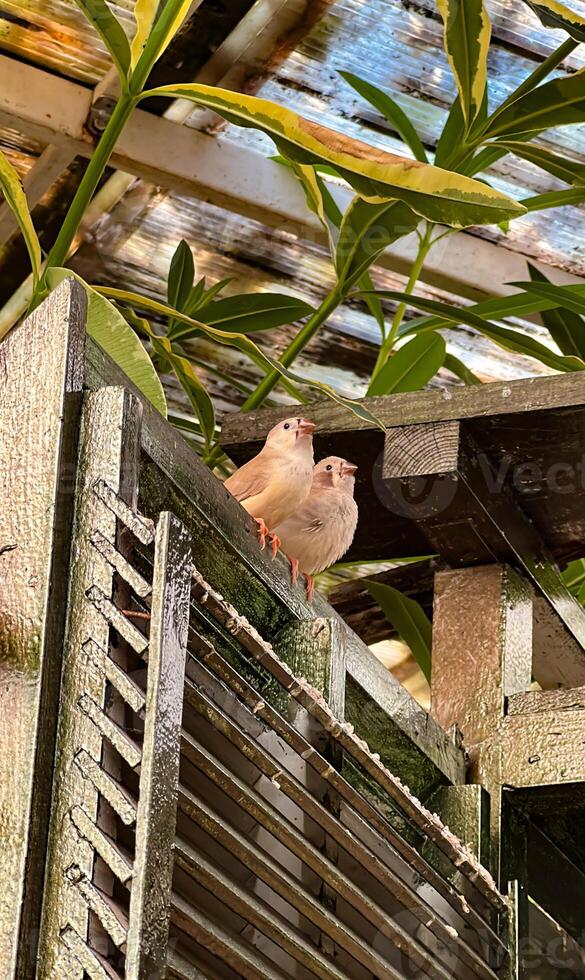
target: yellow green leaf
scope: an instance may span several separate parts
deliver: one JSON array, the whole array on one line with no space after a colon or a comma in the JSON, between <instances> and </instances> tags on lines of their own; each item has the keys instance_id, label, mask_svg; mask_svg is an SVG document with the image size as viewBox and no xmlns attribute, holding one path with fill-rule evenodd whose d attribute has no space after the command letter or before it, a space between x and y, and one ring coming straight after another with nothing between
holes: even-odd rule
<instances>
[{"instance_id":1,"label":"yellow green leaf","mask_svg":"<svg viewBox=\"0 0 585 980\"><path fill-rule=\"evenodd\" d=\"M165 86L143 93L142 98L156 96L187 99L214 111L234 124L260 130L271 137L281 154L300 164L326 164L332 166L365 199L374 204L396 199L403 201L415 212L431 221L455 227L495 223L524 214L523 206L486 184L433 166L385 152L305 119L288 109L256 97L196 83Z\"/></svg>"},{"instance_id":2,"label":"yellow green leaf","mask_svg":"<svg viewBox=\"0 0 585 980\"><path fill-rule=\"evenodd\" d=\"M52 268L47 271L47 283L52 290L64 279L70 277L77 279L85 289L88 297L87 332L105 351L129 378L138 389L154 406L163 416L167 415L166 399L160 380L149 356L139 339L115 306L71 270L64 268Z\"/></svg>"},{"instance_id":3,"label":"yellow green leaf","mask_svg":"<svg viewBox=\"0 0 585 980\"><path fill-rule=\"evenodd\" d=\"M134 69L141 55L156 18L159 7L160 0L136 0L134 11L134 15L136 24L136 31L131 46L131 68Z\"/></svg>"},{"instance_id":4,"label":"yellow green leaf","mask_svg":"<svg viewBox=\"0 0 585 980\"><path fill-rule=\"evenodd\" d=\"M41 263L41 250L38 238L32 222L26 197L20 177L5 155L0 150L0 188L7 204L15 217L25 242L31 262L33 278L35 288L38 281Z\"/></svg>"},{"instance_id":5,"label":"yellow green leaf","mask_svg":"<svg viewBox=\"0 0 585 980\"><path fill-rule=\"evenodd\" d=\"M445 49L455 77L460 97L460 102L465 122L468 128L473 122L481 108L487 82L487 60L491 35L491 23L483 0L437 0L437 5L444 22L444 39Z\"/></svg>"},{"instance_id":6,"label":"yellow green leaf","mask_svg":"<svg viewBox=\"0 0 585 980\"><path fill-rule=\"evenodd\" d=\"M132 43L131 53L132 57L131 64L134 70L146 47L149 53L148 58L149 67L153 65L162 55L181 26L191 6L191 0L136 0L135 16L136 22L136 33Z\"/></svg>"},{"instance_id":7,"label":"yellow green leaf","mask_svg":"<svg viewBox=\"0 0 585 980\"><path fill-rule=\"evenodd\" d=\"M544 26L564 30L576 40L581 42L585 41L585 18L581 16L562 3L557 0L524 0L538 17Z\"/></svg>"}]
</instances>

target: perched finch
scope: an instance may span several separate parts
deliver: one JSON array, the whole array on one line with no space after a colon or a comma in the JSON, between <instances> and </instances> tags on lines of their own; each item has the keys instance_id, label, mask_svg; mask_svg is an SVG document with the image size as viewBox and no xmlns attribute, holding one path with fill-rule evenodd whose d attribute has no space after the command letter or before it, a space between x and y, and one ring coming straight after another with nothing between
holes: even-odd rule
<instances>
[{"instance_id":1,"label":"perched finch","mask_svg":"<svg viewBox=\"0 0 585 980\"><path fill-rule=\"evenodd\" d=\"M259 524L260 546L264 548L267 534L271 543L273 555L277 553L280 541L274 531L276 525L284 522L308 495L311 489L314 463L312 437L314 425L311 421L301 418L289 418L279 423L269 432L264 446L258 455L244 465L225 481L225 486Z\"/></svg>"},{"instance_id":2,"label":"perched finch","mask_svg":"<svg viewBox=\"0 0 585 980\"><path fill-rule=\"evenodd\" d=\"M304 574L307 582L307 597L312 600L314 589L313 575L323 571L340 559L351 545L358 521L358 510L354 495L356 466L339 457L331 456L315 464L311 490L308 496L287 520L276 526L275 531L280 539L282 548L291 563L292 581L296 582L299 570Z\"/></svg>"}]
</instances>

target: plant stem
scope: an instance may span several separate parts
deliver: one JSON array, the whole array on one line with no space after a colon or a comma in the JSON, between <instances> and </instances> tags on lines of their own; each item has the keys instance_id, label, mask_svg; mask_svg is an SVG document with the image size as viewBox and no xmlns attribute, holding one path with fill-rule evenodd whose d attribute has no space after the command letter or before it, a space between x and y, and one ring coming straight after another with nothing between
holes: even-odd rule
<instances>
[{"instance_id":1,"label":"plant stem","mask_svg":"<svg viewBox=\"0 0 585 980\"><path fill-rule=\"evenodd\" d=\"M279 362L285 367L290 366L323 324L342 301L342 296L336 286L332 291L328 294L314 314L299 331L280 357ZM273 370L265 376L263 380L246 400L242 407L241 411L249 411L259 407L277 384L282 380L282 376L277 370Z\"/></svg>"},{"instance_id":2,"label":"plant stem","mask_svg":"<svg viewBox=\"0 0 585 980\"><path fill-rule=\"evenodd\" d=\"M405 314L407 307L407 302L402 302L398 307L395 313L390 331L381 345L370 383L370 388L374 380L389 358ZM404 291L408 294L412 294L419 278L427 256L434 243L432 236L433 225L427 221L425 233L421 236L417 255L411 269L410 275ZM369 388L367 394L371 394Z\"/></svg>"},{"instance_id":3,"label":"plant stem","mask_svg":"<svg viewBox=\"0 0 585 980\"><path fill-rule=\"evenodd\" d=\"M135 106L135 98L125 91L121 96L96 147L59 232L58 236L49 254L44 271L52 267L60 267L65 263L72 243L121 133ZM44 273L32 303L42 299L46 285Z\"/></svg>"}]
</instances>

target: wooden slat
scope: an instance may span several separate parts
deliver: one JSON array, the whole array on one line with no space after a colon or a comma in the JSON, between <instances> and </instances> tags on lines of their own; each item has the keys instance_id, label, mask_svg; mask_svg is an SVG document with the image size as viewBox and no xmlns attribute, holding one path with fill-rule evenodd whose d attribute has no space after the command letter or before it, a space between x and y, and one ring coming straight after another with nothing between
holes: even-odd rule
<instances>
[{"instance_id":1,"label":"wooden slat","mask_svg":"<svg viewBox=\"0 0 585 980\"><path fill-rule=\"evenodd\" d=\"M85 749L81 749L75 757L75 762L84 778L91 780L95 787L110 804L123 822L128 826L134 825L136 817L136 807L134 802L121 785L116 782L113 777L104 771L100 764L93 759Z\"/></svg>"},{"instance_id":2,"label":"wooden slat","mask_svg":"<svg viewBox=\"0 0 585 980\"><path fill-rule=\"evenodd\" d=\"M216 898L279 946L312 974L325 980L345 980L346 974L340 971L314 947L304 940L276 916L247 889L242 888L183 840L179 839L175 844L175 863Z\"/></svg>"},{"instance_id":3,"label":"wooden slat","mask_svg":"<svg viewBox=\"0 0 585 980\"><path fill-rule=\"evenodd\" d=\"M150 635L148 650L147 700L136 830L136 846L133 883L130 904L126 968L127 980L142 980L163 974L168 936L172 874L172 844L175 833L182 705L188 623L191 564L191 538L182 524L171 513L162 513L156 530Z\"/></svg>"},{"instance_id":4,"label":"wooden slat","mask_svg":"<svg viewBox=\"0 0 585 980\"><path fill-rule=\"evenodd\" d=\"M388 427L464 419L476 419L525 412L530 413L567 407L579 407L585 405L583 386L577 373L558 376L527 379L456 388L445 391L421 391L364 399L363 404ZM222 443L228 453L240 446L239 458L243 457L245 444L263 440L272 426L287 415L287 407L225 416L222 425ZM323 436L343 432L357 433L373 428L372 423L357 417L329 400L307 405L303 410L315 421L318 433Z\"/></svg>"},{"instance_id":5,"label":"wooden slat","mask_svg":"<svg viewBox=\"0 0 585 980\"><path fill-rule=\"evenodd\" d=\"M493 973L475 952L466 945L458 934L454 935L452 927L445 925L429 904L361 843L359 839L341 824L338 818L332 814L292 775L281 767L277 761L255 740L248 735L214 704L212 700L190 683L186 682L185 701L200 713L249 760L268 778L275 781L281 791L310 817L340 846L355 858L368 873L378 880L388 894L392 894L441 942L449 947L455 946L459 954L478 975L484 977L494 977ZM253 725L254 715L249 711L247 715L249 725ZM471 791L476 787L459 787ZM241 704L240 711L246 711Z\"/></svg>"},{"instance_id":6,"label":"wooden slat","mask_svg":"<svg viewBox=\"0 0 585 980\"><path fill-rule=\"evenodd\" d=\"M91 541L94 546L99 552L112 566L138 596L144 598L151 594L151 584L144 579L133 567L121 553L97 530L92 537Z\"/></svg>"},{"instance_id":7,"label":"wooden slat","mask_svg":"<svg viewBox=\"0 0 585 980\"><path fill-rule=\"evenodd\" d=\"M95 702L88 694L83 694L80 698L78 704L79 709L94 723L104 737L108 739L117 751L125 760L131 768L135 768L141 763L141 750L136 744Z\"/></svg>"},{"instance_id":8,"label":"wooden slat","mask_svg":"<svg viewBox=\"0 0 585 980\"><path fill-rule=\"evenodd\" d=\"M246 978L246 980L285 980L285 976L271 967L267 960L259 955L244 944L239 937L234 936L215 923L212 923L206 915L193 907L179 896L172 894L172 913L173 921L177 926L211 954L217 957L235 972L236 976Z\"/></svg>"},{"instance_id":9,"label":"wooden slat","mask_svg":"<svg viewBox=\"0 0 585 980\"><path fill-rule=\"evenodd\" d=\"M120 913L119 909L115 907L110 897L104 895L87 877L77 866L71 866L66 873L67 878L76 887L91 910L99 919L103 927L114 943L120 948L126 943L127 933L127 921Z\"/></svg>"},{"instance_id":10,"label":"wooden slat","mask_svg":"<svg viewBox=\"0 0 585 980\"><path fill-rule=\"evenodd\" d=\"M528 714L543 712L585 711L585 687L580 688L564 689L545 691L530 691L514 694L509 697L507 703L507 715Z\"/></svg>"},{"instance_id":11,"label":"wooden slat","mask_svg":"<svg viewBox=\"0 0 585 980\"><path fill-rule=\"evenodd\" d=\"M124 501L104 480L97 480L94 489L94 493L123 523L145 545L151 544L154 540L154 522L138 514L130 507Z\"/></svg>"},{"instance_id":12,"label":"wooden slat","mask_svg":"<svg viewBox=\"0 0 585 980\"><path fill-rule=\"evenodd\" d=\"M127 674L98 646L94 640L90 638L81 646L84 654L93 661L134 712L140 713L144 707L145 701L145 696L143 692Z\"/></svg>"},{"instance_id":13,"label":"wooden slat","mask_svg":"<svg viewBox=\"0 0 585 980\"><path fill-rule=\"evenodd\" d=\"M315 749L297 729L293 727L266 702L215 650L207 641L193 633L190 642L197 653L244 703L310 766L354 809L360 814L367 824L400 854L417 873L432 886L451 907L464 919L468 926L483 936L501 956L505 956L503 945L488 923L477 912L471 903L465 899L442 877L421 856L387 821L379 810L354 789ZM198 673L198 682L203 683Z\"/></svg>"},{"instance_id":14,"label":"wooden slat","mask_svg":"<svg viewBox=\"0 0 585 980\"><path fill-rule=\"evenodd\" d=\"M79 966L91 980L119 980L119 976L107 962L86 944L70 925L61 932L60 940L76 959Z\"/></svg>"},{"instance_id":15,"label":"wooden slat","mask_svg":"<svg viewBox=\"0 0 585 980\"><path fill-rule=\"evenodd\" d=\"M401 976L350 928L342 924L303 888L296 884L280 865L223 820L204 802L182 787L179 796L179 808L204 830L225 847L259 878L360 963L383 980L404 980Z\"/></svg>"},{"instance_id":16,"label":"wooden slat","mask_svg":"<svg viewBox=\"0 0 585 980\"><path fill-rule=\"evenodd\" d=\"M489 875L442 825L439 819L428 811L400 780L396 777L372 754L364 741L355 735L353 726L339 722L326 704L307 683L297 679L287 665L277 658L272 648L245 619L202 579L195 568L193 574L197 586L199 602L212 611L227 629L284 688L292 698L308 711L339 744L351 756L384 788L412 822L439 847L449 859L455 861L460 869L495 908L502 909L506 904ZM350 654L348 650L348 672Z\"/></svg>"},{"instance_id":17,"label":"wooden slat","mask_svg":"<svg viewBox=\"0 0 585 980\"><path fill-rule=\"evenodd\" d=\"M148 645L148 640L125 616L97 586L92 586L87 592L87 597L95 606L111 626L115 628L122 638L138 653L142 653Z\"/></svg>"},{"instance_id":18,"label":"wooden slat","mask_svg":"<svg viewBox=\"0 0 585 980\"><path fill-rule=\"evenodd\" d=\"M122 884L126 884L131 880L133 872L132 865L128 858L120 849L115 842L111 839L94 823L81 806L75 806L70 815L71 821L81 837L89 842L93 848L100 856Z\"/></svg>"}]
</instances>

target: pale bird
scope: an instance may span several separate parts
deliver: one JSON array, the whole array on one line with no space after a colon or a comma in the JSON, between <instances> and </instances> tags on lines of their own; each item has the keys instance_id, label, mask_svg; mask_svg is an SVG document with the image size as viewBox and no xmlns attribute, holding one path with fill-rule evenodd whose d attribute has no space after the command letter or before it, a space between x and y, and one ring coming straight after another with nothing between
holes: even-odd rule
<instances>
[{"instance_id":1,"label":"pale bird","mask_svg":"<svg viewBox=\"0 0 585 980\"><path fill-rule=\"evenodd\" d=\"M344 555L352 543L358 520L358 510L354 495L356 466L339 457L332 456L320 461L314 468L311 492L305 500L286 521L276 526L275 531L281 542L282 549L290 560L293 585L297 581L299 570L305 576L307 583L307 597L312 600L314 589L314 575L328 568Z\"/></svg>"},{"instance_id":2,"label":"pale bird","mask_svg":"<svg viewBox=\"0 0 585 980\"><path fill-rule=\"evenodd\" d=\"M279 540L274 531L277 525L285 521L308 495L311 489L314 463L312 436L314 425L311 421L303 418L289 418L277 424L269 433L263 448L258 455L241 467L225 481L225 486L259 524L260 544L264 548L267 534L271 543L273 555L278 552Z\"/></svg>"}]
</instances>

